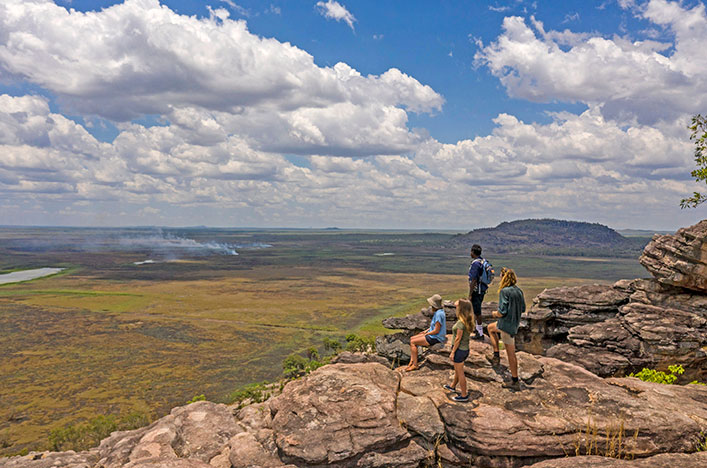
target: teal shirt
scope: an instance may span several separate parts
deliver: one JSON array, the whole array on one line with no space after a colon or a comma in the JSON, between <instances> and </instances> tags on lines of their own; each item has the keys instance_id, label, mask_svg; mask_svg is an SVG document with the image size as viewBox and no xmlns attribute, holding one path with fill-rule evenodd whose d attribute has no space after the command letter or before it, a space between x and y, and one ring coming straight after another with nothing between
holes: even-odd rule
<instances>
[{"instance_id":1,"label":"teal shirt","mask_svg":"<svg viewBox=\"0 0 707 468\"><path fill-rule=\"evenodd\" d=\"M504 331L512 336L516 335L519 325L521 315L526 309L524 297L522 290L514 285L503 288L499 294L498 312L503 316L498 320L497 325L498 329Z\"/></svg>"}]
</instances>

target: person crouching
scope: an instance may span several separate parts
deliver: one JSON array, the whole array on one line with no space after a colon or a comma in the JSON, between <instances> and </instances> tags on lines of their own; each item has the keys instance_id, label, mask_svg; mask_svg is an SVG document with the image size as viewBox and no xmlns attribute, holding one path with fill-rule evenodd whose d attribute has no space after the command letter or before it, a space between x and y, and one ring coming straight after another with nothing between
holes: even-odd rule
<instances>
[{"instance_id":1,"label":"person crouching","mask_svg":"<svg viewBox=\"0 0 707 468\"><path fill-rule=\"evenodd\" d=\"M446 318L442 303L442 298L438 293L427 299L427 301L434 309L434 314L429 329L425 332L415 335L410 338L411 361L405 370L412 371L418 369L418 346L424 346L428 347L440 343L446 342Z\"/></svg>"},{"instance_id":2,"label":"person crouching","mask_svg":"<svg viewBox=\"0 0 707 468\"><path fill-rule=\"evenodd\" d=\"M466 378L464 372L464 362L469 354L469 347L470 331L474 331L474 318L472 312L472 305L470 301L465 299L460 299L455 302L458 320L453 327L453 334L454 340L450 356L455 370L453 381L451 385L444 385L444 389L458 393L456 387L458 382L462 392L452 397L452 401L465 402L469 400Z\"/></svg>"}]
</instances>

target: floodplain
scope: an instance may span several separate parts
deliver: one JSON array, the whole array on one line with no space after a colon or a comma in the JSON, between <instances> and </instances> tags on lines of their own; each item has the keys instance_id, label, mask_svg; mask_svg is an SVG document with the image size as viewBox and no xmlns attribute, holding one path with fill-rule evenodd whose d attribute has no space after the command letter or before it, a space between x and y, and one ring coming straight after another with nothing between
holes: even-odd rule
<instances>
[{"instance_id":1,"label":"floodplain","mask_svg":"<svg viewBox=\"0 0 707 468\"><path fill-rule=\"evenodd\" d=\"M275 379L282 373L281 362L288 354L323 345L323 338L341 339L350 332L369 337L387 332L379 323L386 316L411 314L426 305L425 298L437 292L449 300L467 295L468 251L443 248L450 233L399 231L182 229L114 229L14 228L0 228L0 273L48 267L65 269L54 276L0 286L0 455L47 448L48 431L104 414L121 415L136 411L159 417L200 393L214 401L223 401L230 391L249 383ZM484 254L496 265L515 268L528 303L545 288L646 276L637 259L579 258ZM497 292L492 286L486 300L496 300Z\"/></svg>"}]
</instances>

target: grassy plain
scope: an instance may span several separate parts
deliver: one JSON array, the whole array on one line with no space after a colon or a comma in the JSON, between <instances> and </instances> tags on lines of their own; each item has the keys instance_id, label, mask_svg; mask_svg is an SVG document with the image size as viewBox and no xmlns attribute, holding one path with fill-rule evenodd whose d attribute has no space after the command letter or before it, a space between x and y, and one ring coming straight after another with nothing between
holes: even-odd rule
<instances>
[{"instance_id":1,"label":"grassy plain","mask_svg":"<svg viewBox=\"0 0 707 468\"><path fill-rule=\"evenodd\" d=\"M438 293L449 299L466 295L467 253L439 248L447 234L411 232L178 230L147 236L138 230L4 229L0 229L0 272L51 265L69 268L61 274L28 282L0 286L0 455L47 447L48 431L101 414L123 415L136 410L158 417L200 393L217 402L238 386L279 377L283 357L311 346L320 346L324 338L341 338L351 331L368 336L384 333L379 320L392 315L403 315L420 310L429 294ZM644 276L637 261L580 258L489 256L496 266L514 266L529 303L543 288ZM189 238L197 242L229 244L269 243L274 247L258 250L238 249L241 255L221 255L217 249L181 250L118 241L123 238ZM150 257L158 263L134 265ZM487 300L495 300L496 292L492 287Z\"/></svg>"}]
</instances>

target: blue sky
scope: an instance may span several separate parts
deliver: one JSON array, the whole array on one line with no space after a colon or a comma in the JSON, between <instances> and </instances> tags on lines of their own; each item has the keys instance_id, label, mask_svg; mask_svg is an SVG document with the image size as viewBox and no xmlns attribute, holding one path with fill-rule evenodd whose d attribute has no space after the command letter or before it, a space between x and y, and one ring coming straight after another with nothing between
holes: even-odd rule
<instances>
[{"instance_id":1,"label":"blue sky","mask_svg":"<svg viewBox=\"0 0 707 468\"><path fill-rule=\"evenodd\" d=\"M686 126L691 114L707 112L707 61L701 49L707 38L707 14L701 1L445 1L162 1L152 0L94 1L5 0L0 7L0 224L61 225L174 225L399 228L474 228L525 217L549 217L599 222L619 228L673 229L705 218L705 207L681 212L678 200L700 188L688 175L694 163Z\"/></svg>"}]
</instances>

